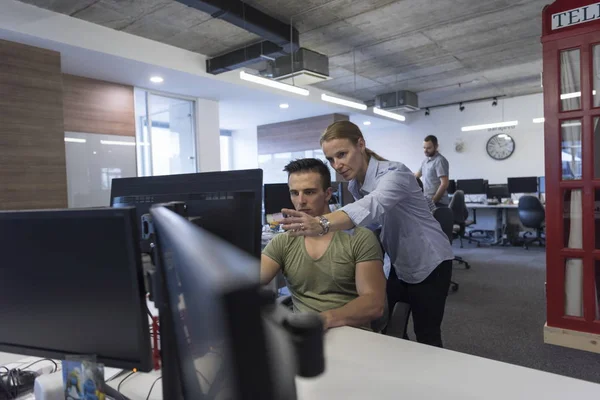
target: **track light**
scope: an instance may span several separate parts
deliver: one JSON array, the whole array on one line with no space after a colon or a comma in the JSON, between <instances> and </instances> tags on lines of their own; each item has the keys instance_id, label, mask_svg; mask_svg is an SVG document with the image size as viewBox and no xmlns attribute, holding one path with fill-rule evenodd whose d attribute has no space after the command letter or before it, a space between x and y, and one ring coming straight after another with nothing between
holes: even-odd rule
<instances>
[{"instance_id":1,"label":"track light","mask_svg":"<svg viewBox=\"0 0 600 400\"><path fill-rule=\"evenodd\" d=\"M492 106L494 107L498 105L498 101L496 97L493 98Z\"/></svg>"},{"instance_id":2,"label":"track light","mask_svg":"<svg viewBox=\"0 0 600 400\"><path fill-rule=\"evenodd\" d=\"M429 116L430 115L430 111L429 108L426 108L425 111L425 116Z\"/></svg>"},{"instance_id":3,"label":"track light","mask_svg":"<svg viewBox=\"0 0 600 400\"><path fill-rule=\"evenodd\" d=\"M461 112L464 111L465 108L462 102L459 104L459 109Z\"/></svg>"}]
</instances>

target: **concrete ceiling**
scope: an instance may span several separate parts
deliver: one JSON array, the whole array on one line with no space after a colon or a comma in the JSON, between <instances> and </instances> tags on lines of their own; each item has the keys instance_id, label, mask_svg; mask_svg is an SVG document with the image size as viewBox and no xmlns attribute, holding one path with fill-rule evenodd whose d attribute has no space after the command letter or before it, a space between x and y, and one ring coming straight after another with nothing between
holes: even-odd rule
<instances>
[{"instance_id":1,"label":"concrete ceiling","mask_svg":"<svg viewBox=\"0 0 600 400\"><path fill-rule=\"evenodd\" d=\"M245 1L251 5L287 23L291 22L299 31L302 46L329 56L331 80L314 85L322 89L366 101L373 100L376 95L397 90L410 90L418 93L420 106L424 107L495 96L513 96L541 92L542 51L540 41L542 8L552 0L249 0ZM261 40L255 35L172 0L22 0L27 3L119 30L210 56L217 55Z\"/></svg>"}]
</instances>

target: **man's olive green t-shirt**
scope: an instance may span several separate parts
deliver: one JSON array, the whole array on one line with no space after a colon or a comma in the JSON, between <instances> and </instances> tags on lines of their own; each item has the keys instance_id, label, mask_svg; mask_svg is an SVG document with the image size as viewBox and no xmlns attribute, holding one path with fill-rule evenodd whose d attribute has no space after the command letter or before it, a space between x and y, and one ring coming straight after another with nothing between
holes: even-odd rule
<instances>
[{"instance_id":1,"label":"man's olive green t-shirt","mask_svg":"<svg viewBox=\"0 0 600 400\"><path fill-rule=\"evenodd\" d=\"M355 281L356 264L367 261L382 260L382 253L381 246L373 232L368 229L360 227L350 231L336 231L325 253L318 259L311 258L305 247L304 237L293 237L286 233L275 236L262 252L277 263L281 268L291 294L295 311L306 312L320 312L341 307L358 297Z\"/></svg>"}]
</instances>

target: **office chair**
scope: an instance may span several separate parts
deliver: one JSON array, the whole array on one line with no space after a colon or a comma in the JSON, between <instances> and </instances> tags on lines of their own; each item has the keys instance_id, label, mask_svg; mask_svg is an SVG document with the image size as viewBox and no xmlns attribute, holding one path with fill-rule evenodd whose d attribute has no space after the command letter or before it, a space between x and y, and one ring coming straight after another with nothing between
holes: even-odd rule
<instances>
[{"instance_id":1,"label":"office chair","mask_svg":"<svg viewBox=\"0 0 600 400\"><path fill-rule=\"evenodd\" d=\"M457 190L448 208L452 211L454 220L453 235L460 239L460 248L463 248L463 244L462 239L464 238L469 240L469 242L474 241L477 243L477 247L479 247L479 241L465 237L465 229L467 225L471 225L473 222L465 220L468 216L468 210L464 198L464 192ZM455 256L454 261L465 265L466 269L470 269L470 264L461 257L459 256Z\"/></svg>"},{"instance_id":2,"label":"office chair","mask_svg":"<svg viewBox=\"0 0 600 400\"><path fill-rule=\"evenodd\" d=\"M450 208L442 207L436 209L433 214L435 219L439 222L441 227L443 231L448 237L450 244L452 243L453 239L453 232L454 218L452 210ZM453 292L458 292L459 284L451 280L451 288Z\"/></svg>"},{"instance_id":3,"label":"office chair","mask_svg":"<svg viewBox=\"0 0 600 400\"><path fill-rule=\"evenodd\" d=\"M524 195L519 200L518 209L519 217L524 227L536 229L536 237L527 237L528 232L525 233L524 237L525 239L524 248L528 249L529 245L536 242L543 246L545 245L545 238L542 237L543 223L545 220L545 210L539 199L537 197L529 195Z\"/></svg>"}]
</instances>

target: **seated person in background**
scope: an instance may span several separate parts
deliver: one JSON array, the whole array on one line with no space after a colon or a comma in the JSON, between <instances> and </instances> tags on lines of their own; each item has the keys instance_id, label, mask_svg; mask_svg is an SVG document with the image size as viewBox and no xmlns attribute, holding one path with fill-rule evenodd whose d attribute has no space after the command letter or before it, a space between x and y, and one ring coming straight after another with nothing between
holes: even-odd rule
<instances>
[{"instance_id":1,"label":"seated person in background","mask_svg":"<svg viewBox=\"0 0 600 400\"><path fill-rule=\"evenodd\" d=\"M359 227L349 231L329 232L321 236L311 237L292 237L287 232L275 236L264 250L261 259L261 284L268 284L281 268L286 280L292 297L294 312L318 312L323 318L325 329L347 325L370 329L370 323L383 316L385 303L386 281L383 270L381 246L373 232L368 229ZM328 204L332 194L330 171L325 163L319 160L310 158L292 161L283 170L287 172L291 199L295 209L316 217L330 212Z\"/></svg>"}]
</instances>

